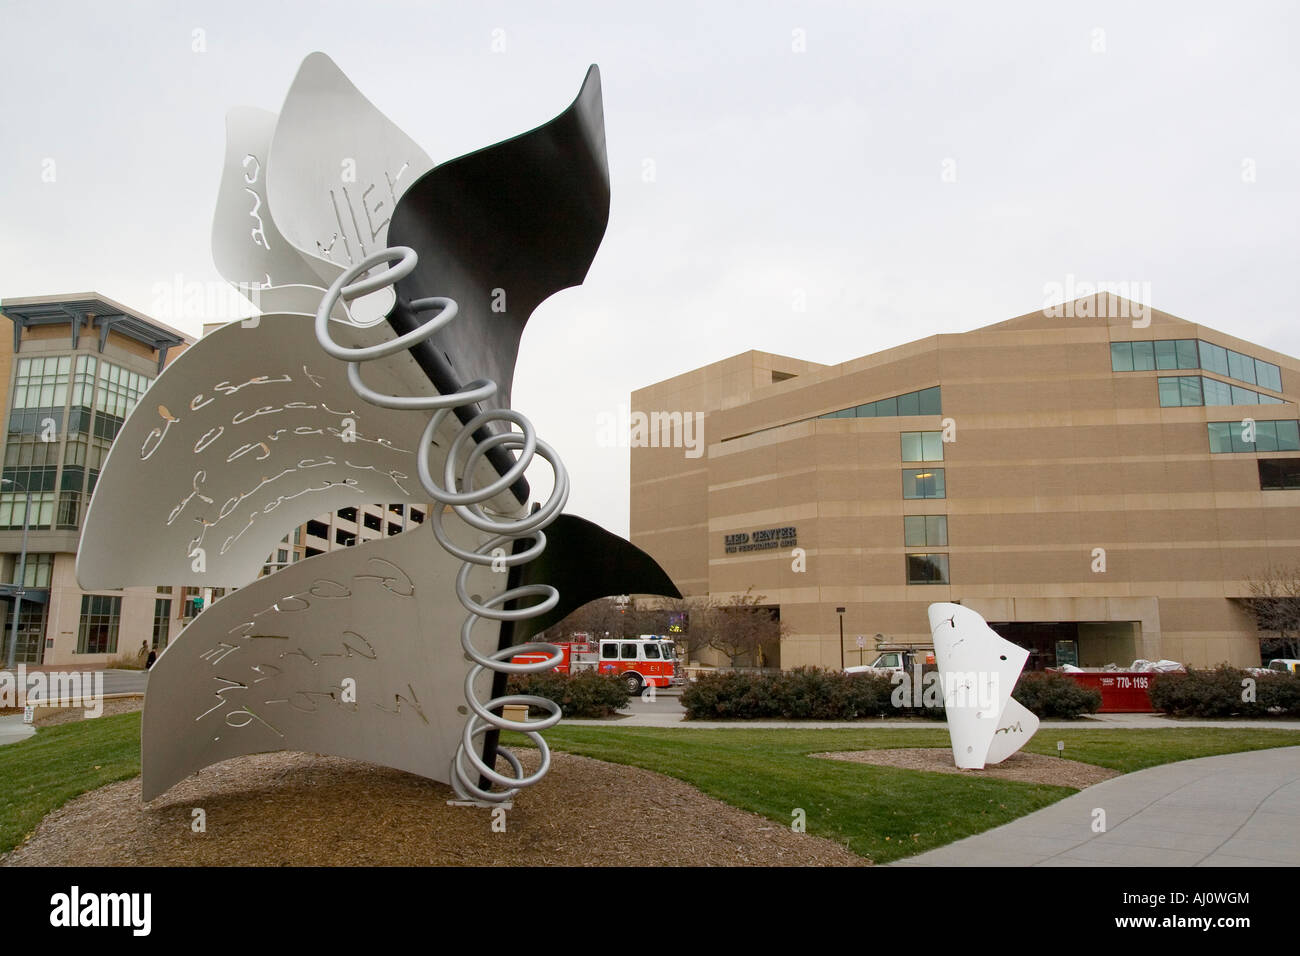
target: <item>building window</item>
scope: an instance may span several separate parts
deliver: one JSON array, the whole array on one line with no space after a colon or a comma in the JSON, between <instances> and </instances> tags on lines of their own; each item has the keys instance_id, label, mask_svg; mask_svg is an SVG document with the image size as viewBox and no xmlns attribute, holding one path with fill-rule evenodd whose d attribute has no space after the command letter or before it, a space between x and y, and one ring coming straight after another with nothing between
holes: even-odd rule
<instances>
[{"instance_id":1,"label":"building window","mask_svg":"<svg viewBox=\"0 0 1300 956\"><path fill-rule=\"evenodd\" d=\"M37 412L58 410L60 423L62 419L62 412L67 402L67 391L71 368L71 356L20 358L15 378L13 398L11 404L12 409L33 410ZM26 417L11 416L11 432L15 421L27 421Z\"/></svg>"},{"instance_id":2,"label":"building window","mask_svg":"<svg viewBox=\"0 0 1300 956\"><path fill-rule=\"evenodd\" d=\"M56 526L58 530L75 530L79 529L79 523L82 495L78 490L63 490L59 494ZM65 484L72 478L65 470L64 479Z\"/></svg>"},{"instance_id":3,"label":"building window","mask_svg":"<svg viewBox=\"0 0 1300 956\"><path fill-rule=\"evenodd\" d=\"M1154 350L1156 367L1161 370L1172 369L1195 369L1199 367L1197 357L1196 340L1163 340L1154 342Z\"/></svg>"},{"instance_id":4,"label":"building window","mask_svg":"<svg viewBox=\"0 0 1300 956\"><path fill-rule=\"evenodd\" d=\"M948 554L906 554L907 581L908 585L919 584L938 584L945 585L950 583L949 578Z\"/></svg>"},{"instance_id":5,"label":"building window","mask_svg":"<svg viewBox=\"0 0 1300 956\"><path fill-rule=\"evenodd\" d=\"M1280 392L1282 385L1279 366L1205 341L1191 339L1150 342L1111 342L1112 371L1118 372L1198 368L1243 382Z\"/></svg>"},{"instance_id":6,"label":"building window","mask_svg":"<svg viewBox=\"0 0 1300 956\"><path fill-rule=\"evenodd\" d=\"M1229 369L1227 350L1222 347L1207 342L1201 341L1199 345L1200 364L1203 369L1227 376Z\"/></svg>"},{"instance_id":7,"label":"building window","mask_svg":"<svg viewBox=\"0 0 1300 956\"><path fill-rule=\"evenodd\" d=\"M26 512L26 495L21 492L0 492L0 529L22 529ZM55 509L55 495L53 491L46 493L34 493L31 497L32 508L28 524L31 529L50 529ZM7 469L4 477L8 477Z\"/></svg>"},{"instance_id":8,"label":"building window","mask_svg":"<svg viewBox=\"0 0 1300 956\"><path fill-rule=\"evenodd\" d=\"M82 424L75 430L85 432L89 430L90 411L93 406L93 396L97 365L95 356L77 355L73 381L71 405L74 409L80 409Z\"/></svg>"},{"instance_id":9,"label":"building window","mask_svg":"<svg viewBox=\"0 0 1300 956\"><path fill-rule=\"evenodd\" d=\"M946 497L944 469L940 468L931 468L927 469L903 469L903 499L941 499Z\"/></svg>"},{"instance_id":10,"label":"building window","mask_svg":"<svg viewBox=\"0 0 1300 956\"><path fill-rule=\"evenodd\" d=\"M316 520L309 520L306 524L307 536L328 539L329 535L329 525Z\"/></svg>"},{"instance_id":11,"label":"building window","mask_svg":"<svg viewBox=\"0 0 1300 956\"><path fill-rule=\"evenodd\" d=\"M1256 372L1256 380L1258 385L1278 392L1282 392L1282 386L1279 367L1256 358L1255 362Z\"/></svg>"},{"instance_id":12,"label":"building window","mask_svg":"<svg viewBox=\"0 0 1300 956\"><path fill-rule=\"evenodd\" d=\"M901 454L903 462L927 462L943 460L942 431L925 431L923 432L901 432Z\"/></svg>"},{"instance_id":13,"label":"building window","mask_svg":"<svg viewBox=\"0 0 1300 956\"><path fill-rule=\"evenodd\" d=\"M204 604L202 593L202 588L188 586L183 588L180 618L190 620L203 610Z\"/></svg>"},{"instance_id":14,"label":"building window","mask_svg":"<svg viewBox=\"0 0 1300 956\"><path fill-rule=\"evenodd\" d=\"M42 661L42 643L45 638L45 623L47 604L30 601L24 601L21 606L18 623L16 662L38 664ZM4 647L7 659L10 629L7 623L0 646Z\"/></svg>"},{"instance_id":15,"label":"building window","mask_svg":"<svg viewBox=\"0 0 1300 956\"><path fill-rule=\"evenodd\" d=\"M1182 376L1178 377L1162 377L1158 379L1159 398L1161 407L1248 405L1284 404L1282 399L1239 386L1200 376Z\"/></svg>"},{"instance_id":16,"label":"building window","mask_svg":"<svg viewBox=\"0 0 1300 956\"><path fill-rule=\"evenodd\" d=\"M71 356L51 356L18 359L4 452L3 478L13 483L0 486L0 528L22 528L25 512L26 491L31 491L33 506L29 521L32 528L49 528L53 520L60 442L65 419L65 409L71 366Z\"/></svg>"},{"instance_id":17,"label":"building window","mask_svg":"<svg viewBox=\"0 0 1300 956\"><path fill-rule=\"evenodd\" d=\"M1228 350L1229 377L1252 384L1256 383L1255 365L1253 359L1235 351Z\"/></svg>"},{"instance_id":18,"label":"building window","mask_svg":"<svg viewBox=\"0 0 1300 956\"><path fill-rule=\"evenodd\" d=\"M87 595L82 596L82 603L77 652L81 654L112 654L117 652L121 596Z\"/></svg>"},{"instance_id":19,"label":"building window","mask_svg":"<svg viewBox=\"0 0 1300 956\"><path fill-rule=\"evenodd\" d=\"M376 531L380 531L382 527L381 519L378 515L367 512L363 514L363 524L366 529Z\"/></svg>"},{"instance_id":20,"label":"building window","mask_svg":"<svg viewBox=\"0 0 1300 956\"><path fill-rule=\"evenodd\" d=\"M23 587L27 588L42 589L50 587L55 556L51 553L27 553L23 574ZM16 577L18 572L19 555L14 555L11 579Z\"/></svg>"},{"instance_id":21,"label":"building window","mask_svg":"<svg viewBox=\"0 0 1300 956\"><path fill-rule=\"evenodd\" d=\"M941 387L932 387L835 411L817 417L824 419L892 417L911 415L937 415L942 413Z\"/></svg>"},{"instance_id":22,"label":"building window","mask_svg":"<svg viewBox=\"0 0 1300 956\"><path fill-rule=\"evenodd\" d=\"M1259 459L1258 466L1261 490L1289 490L1300 489L1300 459Z\"/></svg>"},{"instance_id":23,"label":"building window","mask_svg":"<svg viewBox=\"0 0 1300 956\"><path fill-rule=\"evenodd\" d=\"M1140 371L1154 370L1156 366L1153 345L1149 340L1138 342L1111 342L1111 350L1112 370L1117 372Z\"/></svg>"},{"instance_id":24,"label":"building window","mask_svg":"<svg viewBox=\"0 0 1300 956\"><path fill-rule=\"evenodd\" d=\"M1234 453L1288 451L1300 451L1300 421L1256 421L1247 419L1243 421L1207 423L1210 449L1211 453Z\"/></svg>"},{"instance_id":25,"label":"building window","mask_svg":"<svg viewBox=\"0 0 1300 956\"><path fill-rule=\"evenodd\" d=\"M167 646L170 620L171 599L156 598L152 635L152 649L161 650Z\"/></svg>"},{"instance_id":26,"label":"building window","mask_svg":"<svg viewBox=\"0 0 1300 956\"><path fill-rule=\"evenodd\" d=\"M1229 405L1233 404L1232 386L1214 379L1204 378L1202 382L1202 387L1205 404L1214 406Z\"/></svg>"},{"instance_id":27,"label":"building window","mask_svg":"<svg viewBox=\"0 0 1300 956\"><path fill-rule=\"evenodd\" d=\"M944 547L948 546L947 515L917 515L915 516L905 516L905 547Z\"/></svg>"},{"instance_id":28,"label":"building window","mask_svg":"<svg viewBox=\"0 0 1300 956\"><path fill-rule=\"evenodd\" d=\"M1163 407L1201 406L1203 402L1201 380L1200 376L1182 376L1180 377L1162 377L1158 379L1159 404Z\"/></svg>"},{"instance_id":29,"label":"building window","mask_svg":"<svg viewBox=\"0 0 1300 956\"><path fill-rule=\"evenodd\" d=\"M354 507L345 507L337 511L338 518L350 522L355 523L357 519L357 509Z\"/></svg>"},{"instance_id":30,"label":"building window","mask_svg":"<svg viewBox=\"0 0 1300 956\"><path fill-rule=\"evenodd\" d=\"M95 407L98 412L105 413L115 421L116 427L109 426L106 430L111 430L113 434L102 437L114 437L121 424L151 384L152 379L106 361L100 361L99 366L99 385L95 398Z\"/></svg>"}]
</instances>

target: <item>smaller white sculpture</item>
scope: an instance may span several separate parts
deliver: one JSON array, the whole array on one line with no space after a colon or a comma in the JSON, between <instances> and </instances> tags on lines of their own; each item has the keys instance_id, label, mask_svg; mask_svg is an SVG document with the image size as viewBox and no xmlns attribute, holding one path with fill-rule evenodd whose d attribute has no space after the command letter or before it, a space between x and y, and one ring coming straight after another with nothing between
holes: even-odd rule
<instances>
[{"instance_id":1,"label":"smaller white sculpture","mask_svg":"<svg viewBox=\"0 0 1300 956\"><path fill-rule=\"evenodd\" d=\"M1038 729L1039 719L1010 696L1028 656L1028 650L999 637L976 611L953 603L934 603L927 609L955 763L961 769L982 769L988 764L998 764L1022 748Z\"/></svg>"}]
</instances>

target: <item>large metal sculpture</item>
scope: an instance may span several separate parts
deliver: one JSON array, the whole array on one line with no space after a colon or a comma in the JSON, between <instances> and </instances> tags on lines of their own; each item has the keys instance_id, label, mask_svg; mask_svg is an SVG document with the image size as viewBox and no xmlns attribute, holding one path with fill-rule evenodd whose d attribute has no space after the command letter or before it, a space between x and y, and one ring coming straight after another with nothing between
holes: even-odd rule
<instances>
[{"instance_id":1,"label":"large metal sculpture","mask_svg":"<svg viewBox=\"0 0 1300 956\"><path fill-rule=\"evenodd\" d=\"M543 777L550 761L541 731L561 719L557 703L504 693L507 675L547 669L560 659L555 645L525 642L585 602L611 593L679 594L655 562L621 538L563 511L570 483L559 457L508 402L520 337L532 310L551 293L582 282L606 228L609 198L599 74L593 65L571 107L538 129L436 167L353 87L328 58L317 52L303 62L280 115L238 108L228 118L228 147L213 232L214 256L223 275L262 303L264 315L226 325L194 344L159 377L121 429L99 478L83 533L76 574L86 590L158 583L241 588L196 617L152 669L142 728L143 798L150 800L201 767L241 754L287 749L339 754L396 767L451 784L461 798L499 804ZM288 531L323 512L357 504L434 502L428 523L401 534L317 556L258 579L264 561ZM541 750L541 767L527 777L514 754L500 750L512 774L495 769L499 730L523 730ZM554 473L550 495L531 507L525 472L539 455ZM510 722L500 714L512 702L541 708L542 719ZM551 655L539 664L510 663L524 649Z\"/></svg>"},{"instance_id":2,"label":"large metal sculpture","mask_svg":"<svg viewBox=\"0 0 1300 956\"><path fill-rule=\"evenodd\" d=\"M997 635L977 612L957 604L936 603L929 606L928 614L954 758L957 768L978 769L1001 762L1022 748L1039 728L1039 718L1010 696L1029 654L1027 650Z\"/></svg>"}]
</instances>

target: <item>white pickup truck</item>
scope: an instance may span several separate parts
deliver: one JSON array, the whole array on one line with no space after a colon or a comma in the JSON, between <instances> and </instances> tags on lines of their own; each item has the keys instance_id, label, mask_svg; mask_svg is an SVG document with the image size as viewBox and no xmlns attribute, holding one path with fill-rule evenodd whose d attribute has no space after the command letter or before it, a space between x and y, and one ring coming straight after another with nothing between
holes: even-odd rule
<instances>
[{"instance_id":1,"label":"white pickup truck","mask_svg":"<svg viewBox=\"0 0 1300 956\"><path fill-rule=\"evenodd\" d=\"M845 673L878 673L909 672L912 668L915 651L883 651L870 665L859 665L845 668Z\"/></svg>"}]
</instances>

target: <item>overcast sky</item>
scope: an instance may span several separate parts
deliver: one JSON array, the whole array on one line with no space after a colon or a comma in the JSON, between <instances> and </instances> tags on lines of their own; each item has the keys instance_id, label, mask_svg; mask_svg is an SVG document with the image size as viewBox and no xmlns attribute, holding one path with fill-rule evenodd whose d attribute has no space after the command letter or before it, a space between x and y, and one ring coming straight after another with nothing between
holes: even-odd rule
<instances>
[{"instance_id":1,"label":"overcast sky","mask_svg":"<svg viewBox=\"0 0 1300 956\"><path fill-rule=\"evenodd\" d=\"M723 3L183 3L0 2L0 118L0 298L94 290L197 335L200 318L159 308L158 283L218 281L209 246L229 106L279 108L301 59L324 50L360 89L438 163L537 126L570 104L590 63L601 65L613 196L609 228L585 285L559 294L538 308L524 337L512 401L561 452L574 478L570 510L627 533L628 450L599 448L597 416L626 404L631 390L752 347L831 364L939 332L960 332L1041 308L1050 289L1070 281L1143 283L1152 306L1293 355L1300 354L1296 308L1300 253L1299 9L1292 3Z\"/></svg>"}]
</instances>

